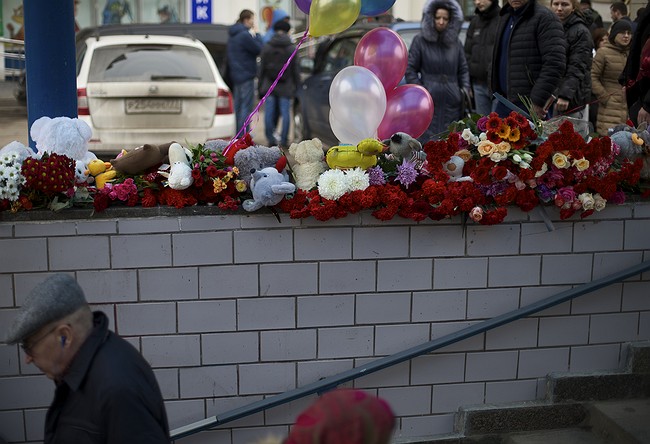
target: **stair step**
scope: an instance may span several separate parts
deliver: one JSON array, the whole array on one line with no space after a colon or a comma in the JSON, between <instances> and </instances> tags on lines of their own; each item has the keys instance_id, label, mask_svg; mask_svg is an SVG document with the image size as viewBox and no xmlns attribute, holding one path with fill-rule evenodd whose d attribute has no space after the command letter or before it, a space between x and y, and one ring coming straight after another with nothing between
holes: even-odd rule
<instances>
[{"instance_id":1,"label":"stair step","mask_svg":"<svg viewBox=\"0 0 650 444\"><path fill-rule=\"evenodd\" d=\"M457 416L456 430L462 431L465 436L506 433L512 432L569 428L583 425L587 418L587 411L582 404L574 403L561 403L551 404L543 402L528 402L506 405L480 405L460 409Z\"/></svg>"},{"instance_id":2,"label":"stair step","mask_svg":"<svg viewBox=\"0 0 650 444\"><path fill-rule=\"evenodd\" d=\"M607 442L595 436L588 430L577 428L572 428L568 429L562 429L533 432L520 433L512 434L503 441L504 444L607 444Z\"/></svg>"},{"instance_id":3,"label":"stair step","mask_svg":"<svg viewBox=\"0 0 650 444\"><path fill-rule=\"evenodd\" d=\"M612 399L630 399L642 397L650 397L650 373L624 373L618 372L582 373L553 372L547 376L547 396L550 401L555 402L580 401L598 401Z\"/></svg>"},{"instance_id":4,"label":"stair step","mask_svg":"<svg viewBox=\"0 0 650 444\"><path fill-rule=\"evenodd\" d=\"M590 422L594 428L594 433L604 438L609 442L614 442L618 444L645 444L650 443L650 399L636 399L638 400L606 401L593 403L588 409L591 416Z\"/></svg>"}]
</instances>

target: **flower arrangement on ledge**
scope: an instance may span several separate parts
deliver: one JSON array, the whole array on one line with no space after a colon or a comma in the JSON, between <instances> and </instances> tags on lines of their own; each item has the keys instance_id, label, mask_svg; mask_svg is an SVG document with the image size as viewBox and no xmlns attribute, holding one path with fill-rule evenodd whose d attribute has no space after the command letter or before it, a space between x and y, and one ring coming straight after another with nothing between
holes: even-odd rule
<instances>
[{"instance_id":1,"label":"flower arrangement on ledge","mask_svg":"<svg viewBox=\"0 0 650 444\"><path fill-rule=\"evenodd\" d=\"M584 218L612 204L624 203L627 192L639 192L638 184L643 161L619 158L620 148L607 137L584 140L568 119L547 137L541 138L526 117L513 112L506 118L499 118L494 112L488 116L475 116L453 124L446 139L427 143L422 147L427 159L401 159L385 154L378 155L376 165L370 168L330 169L320 175L316 187L310 190L299 190L285 197L276 207L293 218L313 217L321 222L369 209L378 220L389 220L397 216L419 221L428 219L439 220L463 214L478 224L490 225L501 223L512 205L526 212L542 205L557 206L562 220L577 214ZM0 212L48 208L56 210L77 205L92 205L97 212L114 205L153 207L160 204L179 208L200 204L215 205L224 210L237 210L248 191L236 168L227 164L222 153L206 150L203 144L191 147L193 184L182 191L168 187L165 178L155 168L139 176L118 175L102 189L75 181L75 163L65 156L47 153L40 158L13 155L0 157Z\"/></svg>"},{"instance_id":2,"label":"flower arrangement on ledge","mask_svg":"<svg viewBox=\"0 0 650 444\"><path fill-rule=\"evenodd\" d=\"M639 181L642 162L640 158L633 162L617 158L620 148L607 137L591 139L588 143L574 129L572 123L567 120L545 140L540 140L527 119L514 111L504 120L495 114L457 122L446 140L428 142L424 146L427 162L420 168L413 162L405 160L395 168L383 158L378 165L367 172L369 186L347 191L335 199L330 196L333 185L319 182L319 189L298 193L292 198L284 201L279 205L294 218L313 217L319 220L337 218L369 208L375 217L386 221L397 215L417 221L429 218L437 220L463 214L480 224L489 225L501 223L506 216L508 207L514 205L527 212L540 205L553 205L559 208L561 218L566 219L577 213L583 218L603 209L607 203L620 204L626 200L625 191L631 191ZM357 177L353 180L359 184L364 181ZM338 183L346 179L339 174Z\"/></svg>"}]
</instances>

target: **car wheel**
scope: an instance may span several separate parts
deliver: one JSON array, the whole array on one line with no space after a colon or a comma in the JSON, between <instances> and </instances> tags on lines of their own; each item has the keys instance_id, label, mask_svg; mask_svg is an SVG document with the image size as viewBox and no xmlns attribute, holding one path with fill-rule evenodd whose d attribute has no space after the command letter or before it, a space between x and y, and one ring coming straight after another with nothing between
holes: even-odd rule
<instances>
[{"instance_id":1,"label":"car wheel","mask_svg":"<svg viewBox=\"0 0 650 444\"><path fill-rule=\"evenodd\" d=\"M305 127L305 122L304 118L300 104L297 101L294 106L293 113L293 142L297 143L307 139L308 137L307 131Z\"/></svg>"}]
</instances>

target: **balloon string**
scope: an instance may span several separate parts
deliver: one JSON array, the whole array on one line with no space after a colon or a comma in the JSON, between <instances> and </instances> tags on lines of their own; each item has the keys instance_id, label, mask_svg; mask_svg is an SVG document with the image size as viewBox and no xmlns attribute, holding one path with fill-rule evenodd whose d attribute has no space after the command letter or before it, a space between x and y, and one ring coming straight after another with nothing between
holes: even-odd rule
<instances>
[{"instance_id":1,"label":"balloon string","mask_svg":"<svg viewBox=\"0 0 650 444\"><path fill-rule=\"evenodd\" d=\"M256 115L268 97L273 91L294 58L302 44L309 38L308 28L307 28L294 50L285 63L274 81L269 88L265 95L260 100L254 109L248 116L243 125L239 130L236 135L232 138L227 146L223 151L223 155L227 155L231 148L239 137L244 135L243 134L255 115Z\"/></svg>"}]
</instances>

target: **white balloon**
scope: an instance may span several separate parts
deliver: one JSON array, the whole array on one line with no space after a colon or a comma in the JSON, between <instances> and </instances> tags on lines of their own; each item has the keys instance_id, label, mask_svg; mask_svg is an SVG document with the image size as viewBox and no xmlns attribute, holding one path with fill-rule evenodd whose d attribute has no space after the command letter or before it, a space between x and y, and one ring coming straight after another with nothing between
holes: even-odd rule
<instances>
[{"instance_id":1,"label":"white balloon","mask_svg":"<svg viewBox=\"0 0 650 444\"><path fill-rule=\"evenodd\" d=\"M368 137L361 132L357 131L355 127L346 124L338 120L332 110L330 110L329 119L330 124L332 131L337 138L341 144L347 144L356 145L362 140Z\"/></svg>"},{"instance_id":2,"label":"white balloon","mask_svg":"<svg viewBox=\"0 0 650 444\"><path fill-rule=\"evenodd\" d=\"M371 71L364 67L353 65L345 68L336 75L331 84L329 94L330 106L337 122L346 128L348 135L360 135L362 139L374 136L384 116L387 102L385 89L377 76Z\"/></svg>"}]
</instances>

